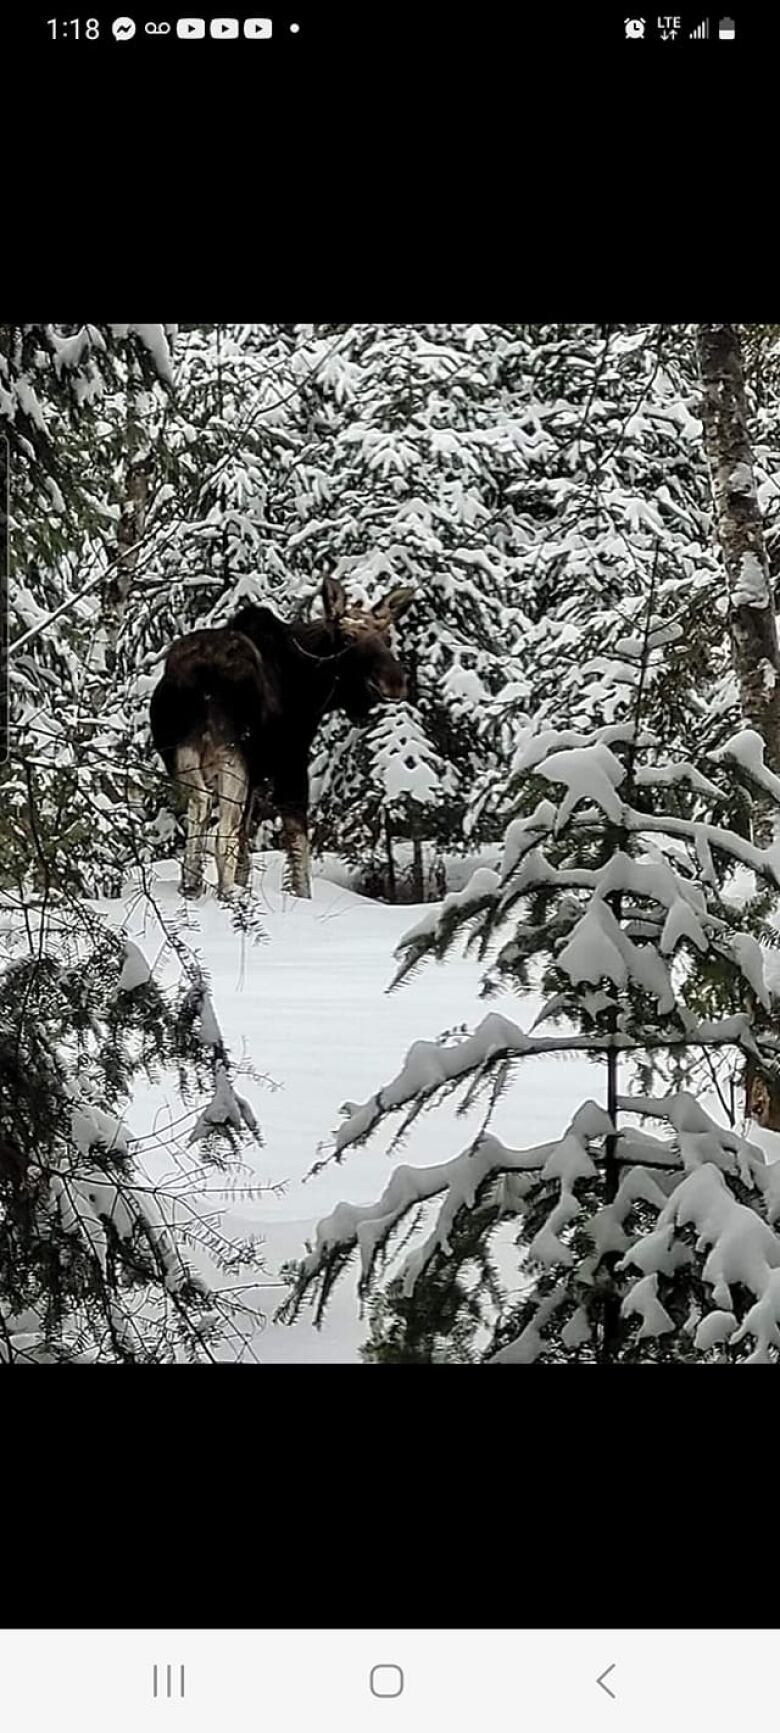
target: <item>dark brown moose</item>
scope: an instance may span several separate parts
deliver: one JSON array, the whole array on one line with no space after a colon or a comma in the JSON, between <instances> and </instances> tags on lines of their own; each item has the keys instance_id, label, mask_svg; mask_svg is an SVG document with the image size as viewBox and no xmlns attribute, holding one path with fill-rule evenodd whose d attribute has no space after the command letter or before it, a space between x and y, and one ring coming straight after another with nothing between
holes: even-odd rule
<instances>
[{"instance_id":1,"label":"dark brown moose","mask_svg":"<svg viewBox=\"0 0 780 1733\"><path fill-rule=\"evenodd\" d=\"M163 676L151 698L152 739L170 774L187 795L186 840L181 886L184 895L197 895L202 890L204 841L214 798L218 804L216 860L220 896L248 883L250 842L257 792L268 783L281 818L294 895L311 897L308 837L308 770L310 750L319 723L327 713L341 709L353 723L363 723L377 703L406 697L406 676L389 643L393 626L414 600L414 590L398 587L370 608L349 602L340 581L326 577L322 587L323 618L286 624L265 606L245 606L223 627L199 630L177 639L168 653Z\"/></svg>"}]
</instances>

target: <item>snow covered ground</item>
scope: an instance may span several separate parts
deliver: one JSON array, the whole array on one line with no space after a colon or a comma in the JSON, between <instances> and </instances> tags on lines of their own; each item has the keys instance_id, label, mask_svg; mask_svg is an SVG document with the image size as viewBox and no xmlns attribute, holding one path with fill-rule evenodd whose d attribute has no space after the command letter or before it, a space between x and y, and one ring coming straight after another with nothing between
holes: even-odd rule
<instances>
[{"instance_id":1,"label":"snow covered ground","mask_svg":"<svg viewBox=\"0 0 780 1733\"><path fill-rule=\"evenodd\" d=\"M214 1195L226 1235L262 1235L267 1268L262 1281L278 1284L279 1265L302 1252L316 1222L342 1200L368 1203L379 1196L397 1160L427 1165L459 1153L481 1120L479 1107L467 1118L456 1118L456 1100L419 1118L401 1156L386 1155L391 1131L380 1131L369 1145L307 1180L306 1176L340 1122L341 1103L362 1101L396 1073L412 1041L465 1023L471 1026L489 1009L505 1013L528 1028L539 1004L534 998L479 1001L480 966L457 955L444 964L431 963L391 996L385 991L394 973L393 947L424 912L410 905L391 906L371 901L315 872L312 902L291 898L281 887L281 855L268 854L255 869L253 888L267 943L257 943L238 932L212 890L196 902L183 904L178 894L178 863L163 861L152 870L153 895L165 920L177 913L188 921L185 935L208 972L216 1013L234 1064L248 1059L280 1087L272 1090L244 1077L237 1086L256 1111L266 1146L247 1152L257 1182L285 1185L284 1194L224 1203ZM493 1127L515 1146L533 1144L560 1133L584 1097L603 1098L603 1073L586 1061L525 1060L514 1088L498 1106ZM269 1316L286 1292L281 1285L261 1289L256 1301L270 1320L251 1339L251 1357L262 1361L355 1362L368 1330L357 1309L354 1281L346 1278L336 1288L320 1331L304 1318L292 1327L272 1323ZM139 1087L127 1119L133 1137L146 1137L141 1164L157 1183L175 1169L169 1124L183 1113L174 1078L169 1086ZM99 906L156 963L166 941L150 904L129 884L122 898ZM178 971L169 954L160 956L159 978L174 980Z\"/></svg>"}]
</instances>

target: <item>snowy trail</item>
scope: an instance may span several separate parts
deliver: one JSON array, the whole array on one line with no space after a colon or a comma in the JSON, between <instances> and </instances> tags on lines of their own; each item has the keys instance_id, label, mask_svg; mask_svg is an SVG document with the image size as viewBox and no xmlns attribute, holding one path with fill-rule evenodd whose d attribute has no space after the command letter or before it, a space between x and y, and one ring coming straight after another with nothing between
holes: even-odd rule
<instances>
[{"instance_id":1,"label":"snowy trail","mask_svg":"<svg viewBox=\"0 0 780 1733\"><path fill-rule=\"evenodd\" d=\"M280 1085L275 1091L242 1077L238 1087L255 1108L265 1145L246 1156L261 1183L285 1182L284 1195L227 1204L221 1220L226 1234L263 1236L267 1281L278 1280L279 1265L302 1252L316 1222L340 1201L370 1202L379 1196L397 1160L426 1165L458 1154L480 1123L480 1108L459 1119L452 1101L419 1119L401 1154L387 1158L392 1127L304 1184L304 1177L340 1122L342 1102L363 1100L396 1073L411 1043L465 1022L472 1027L490 1008L529 1026L539 1001L506 996L487 1005L479 999L480 965L457 955L443 965L431 964L391 996L385 991L394 973L393 950L399 939L425 912L411 905L391 906L372 901L316 876L311 903L292 898L280 888L281 856L269 855L252 884L267 943L258 944L236 932L229 915L210 890L198 903L181 904L176 863L163 861L154 869L153 891L164 919L186 908L186 936L208 970L216 1013L234 1064L246 1058ZM517 1084L496 1110L494 1128L514 1145L532 1144L560 1134L583 1097L602 1098L603 1079L599 1069L584 1061L530 1060L519 1070ZM253 1354L262 1361L354 1361L368 1330L358 1314L353 1281L346 1279L336 1287L323 1328L317 1332L305 1319L290 1328L269 1323L253 1341ZM154 961L164 940L151 906L130 886L123 899L99 905ZM138 1087L128 1118L133 1137L146 1136L182 1114L174 1079L168 1086ZM142 1165L155 1181L171 1170L168 1156L147 1154ZM283 1287L272 1287L259 1296L268 1315L283 1296ZM178 969L166 960L159 978L174 980Z\"/></svg>"}]
</instances>

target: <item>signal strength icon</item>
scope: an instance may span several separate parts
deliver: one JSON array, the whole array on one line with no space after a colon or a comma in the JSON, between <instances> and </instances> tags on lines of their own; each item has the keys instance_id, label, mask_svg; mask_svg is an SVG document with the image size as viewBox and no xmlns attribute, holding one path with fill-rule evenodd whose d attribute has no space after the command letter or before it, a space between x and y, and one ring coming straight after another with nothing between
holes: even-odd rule
<instances>
[{"instance_id":1,"label":"signal strength icon","mask_svg":"<svg viewBox=\"0 0 780 1733\"><path fill-rule=\"evenodd\" d=\"M690 33L690 39L701 40L708 39L710 34L709 20L705 19L696 27Z\"/></svg>"}]
</instances>

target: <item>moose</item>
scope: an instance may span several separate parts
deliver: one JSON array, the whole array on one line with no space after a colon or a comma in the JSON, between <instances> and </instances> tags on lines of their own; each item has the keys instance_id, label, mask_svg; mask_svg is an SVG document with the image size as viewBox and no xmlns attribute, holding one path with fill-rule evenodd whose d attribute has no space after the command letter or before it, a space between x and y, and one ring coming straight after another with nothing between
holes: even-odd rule
<instances>
[{"instance_id":1,"label":"moose","mask_svg":"<svg viewBox=\"0 0 780 1733\"><path fill-rule=\"evenodd\" d=\"M341 583L328 575L322 585L323 617L310 621L284 622L267 607L251 604L240 609L225 626L198 630L177 639L168 652L163 675L152 695L150 713L153 740L169 774L182 788L187 800L186 838L180 890L187 897L202 891L205 834L215 796L218 808L216 858L219 895L249 884L250 844L262 789L269 784L275 809L280 813L293 895L311 897L308 833L308 764L311 745L321 720L328 713L341 709L354 724L364 723L377 703L406 697L406 676L390 645L392 629L413 602L415 591L398 586L370 608L349 601Z\"/></svg>"}]
</instances>

